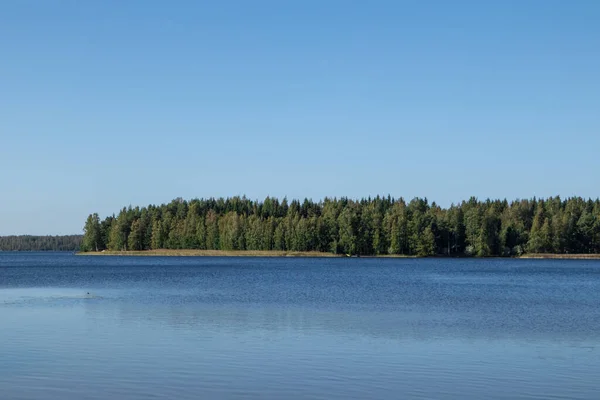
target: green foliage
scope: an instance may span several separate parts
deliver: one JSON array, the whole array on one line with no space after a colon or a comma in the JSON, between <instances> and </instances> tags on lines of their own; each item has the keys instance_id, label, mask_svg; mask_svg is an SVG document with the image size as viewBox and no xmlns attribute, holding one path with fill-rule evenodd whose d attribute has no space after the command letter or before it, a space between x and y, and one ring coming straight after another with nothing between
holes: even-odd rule
<instances>
[{"instance_id":1,"label":"green foliage","mask_svg":"<svg viewBox=\"0 0 600 400\"><path fill-rule=\"evenodd\" d=\"M128 249L138 251L143 249L143 242L144 236L143 227L142 223L140 219L133 221L131 225L130 234L128 238Z\"/></svg>"},{"instance_id":2,"label":"green foliage","mask_svg":"<svg viewBox=\"0 0 600 400\"><path fill-rule=\"evenodd\" d=\"M525 252L586 253L600 253L600 202L575 198L563 200L558 197L546 199L518 200L510 203L505 200L481 201L473 198L445 209L425 199L415 198L407 204L404 199L378 197L371 199L326 198L320 202L267 198L262 202L248 200L244 197L184 200L180 198L159 206L152 205L142 208L123 208L120 212L101 221L96 213L86 219L81 248L85 251L108 249L113 250L178 249L241 250L321 251L337 253L367 255L384 254L430 256L436 255L505 256L521 255Z\"/></svg>"},{"instance_id":3,"label":"green foliage","mask_svg":"<svg viewBox=\"0 0 600 400\"><path fill-rule=\"evenodd\" d=\"M98 251L104 249L104 244L102 241L102 235L100 221L99 217L97 213L89 214L84 227L84 234L81 246L81 251Z\"/></svg>"},{"instance_id":4,"label":"green foliage","mask_svg":"<svg viewBox=\"0 0 600 400\"><path fill-rule=\"evenodd\" d=\"M127 209L123 208L116 219L111 225L111 229L109 235L108 242L106 247L110 250L127 250L128 238L131 228L132 219L135 217L134 212L131 208Z\"/></svg>"},{"instance_id":5,"label":"green foliage","mask_svg":"<svg viewBox=\"0 0 600 400\"><path fill-rule=\"evenodd\" d=\"M83 239L83 235L47 236L21 235L14 235L10 236L0 236L0 251L76 251L80 249L82 244Z\"/></svg>"},{"instance_id":6,"label":"green foliage","mask_svg":"<svg viewBox=\"0 0 600 400\"><path fill-rule=\"evenodd\" d=\"M530 253L542 253L547 250L547 246L549 241L547 235L547 221L545 218L543 207L541 204L537 209L533 222L533 224L531 229L527 248Z\"/></svg>"},{"instance_id":7,"label":"green foliage","mask_svg":"<svg viewBox=\"0 0 600 400\"><path fill-rule=\"evenodd\" d=\"M152 225L151 236L151 248L154 249L162 249L164 246L164 238L162 232L163 231L162 226L162 221L158 220L155 220Z\"/></svg>"},{"instance_id":8,"label":"green foliage","mask_svg":"<svg viewBox=\"0 0 600 400\"><path fill-rule=\"evenodd\" d=\"M431 228L432 227L427 227L423 232L422 236L421 236L417 246L417 250L416 255L421 257L432 256L436 254L435 241L435 237Z\"/></svg>"},{"instance_id":9,"label":"green foliage","mask_svg":"<svg viewBox=\"0 0 600 400\"><path fill-rule=\"evenodd\" d=\"M207 213L205 221L206 233L206 248L210 250L216 250L220 249L219 233L218 222L218 215L214 209L210 209Z\"/></svg>"}]
</instances>

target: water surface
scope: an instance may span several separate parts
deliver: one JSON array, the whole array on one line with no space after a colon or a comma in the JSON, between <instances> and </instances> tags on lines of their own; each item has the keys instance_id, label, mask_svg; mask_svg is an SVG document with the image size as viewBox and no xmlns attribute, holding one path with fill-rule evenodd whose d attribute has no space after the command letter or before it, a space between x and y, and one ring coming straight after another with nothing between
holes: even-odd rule
<instances>
[{"instance_id":1,"label":"water surface","mask_svg":"<svg viewBox=\"0 0 600 400\"><path fill-rule=\"evenodd\" d=\"M399 399L600 399L600 262L583 260L462 260L143 257L84 257L58 253L0 253L0 394L6 399L141 399L164 398L193 399Z\"/></svg>"}]
</instances>

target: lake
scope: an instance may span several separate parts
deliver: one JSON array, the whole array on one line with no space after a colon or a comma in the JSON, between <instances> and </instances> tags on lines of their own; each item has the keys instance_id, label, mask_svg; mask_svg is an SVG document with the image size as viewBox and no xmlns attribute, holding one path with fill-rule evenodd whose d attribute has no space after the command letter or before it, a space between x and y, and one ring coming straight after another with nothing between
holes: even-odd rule
<instances>
[{"instance_id":1,"label":"lake","mask_svg":"<svg viewBox=\"0 0 600 400\"><path fill-rule=\"evenodd\" d=\"M3 399L353 399L600 399L600 261L589 260L365 259L146 257L89 257L59 253L0 253L0 392Z\"/></svg>"}]
</instances>

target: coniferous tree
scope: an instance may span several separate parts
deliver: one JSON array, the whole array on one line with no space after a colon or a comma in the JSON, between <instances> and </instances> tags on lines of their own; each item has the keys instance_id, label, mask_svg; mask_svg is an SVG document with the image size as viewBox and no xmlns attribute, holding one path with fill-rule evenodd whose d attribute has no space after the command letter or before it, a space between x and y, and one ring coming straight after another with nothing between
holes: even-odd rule
<instances>
[{"instance_id":1,"label":"coniferous tree","mask_svg":"<svg viewBox=\"0 0 600 400\"><path fill-rule=\"evenodd\" d=\"M495 200L480 201L474 198L445 209L434 203L429 204L426 198L416 198L406 204L402 198L394 199L389 196L354 200L343 198L327 198L319 202L268 198L262 202L252 201L244 197L200 199L188 201L178 198L167 204L121 209L117 216L112 215L100 221L97 214L90 214L84 225L84 235L80 237L81 249L85 251L108 249L113 250L177 249L327 251L335 253L362 254L508 256L521 254L525 252L600 253L600 201L577 198L562 199L558 197L517 201ZM45 237L0 237L0 249L22 249L21 242L33 249L44 248L52 240Z\"/></svg>"},{"instance_id":2,"label":"coniferous tree","mask_svg":"<svg viewBox=\"0 0 600 400\"><path fill-rule=\"evenodd\" d=\"M134 220L131 225L130 234L128 238L128 249L135 251L143 250L143 244L144 236L142 228L142 224L140 220Z\"/></svg>"},{"instance_id":3,"label":"coniferous tree","mask_svg":"<svg viewBox=\"0 0 600 400\"><path fill-rule=\"evenodd\" d=\"M416 249L416 255L424 257L429 256L435 255L435 237L431 228L432 227L426 227L423 232Z\"/></svg>"},{"instance_id":4,"label":"coniferous tree","mask_svg":"<svg viewBox=\"0 0 600 400\"><path fill-rule=\"evenodd\" d=\"M74 251L82 249L83 235L58 235L54 236L48 235L44 236L26 235L12 235L10 236L0 236L0 251Z\"/></svg>"},{"instance_id":5,"label":"coniferous tree","mask_svg":"<svg viewBox=\"0 0 600 400\"><path fill-rule=\"evenodd\" d=\"M152 225L151 236L151 248L154 249L160 249L164 248L164 240L162 230L163 232L162 226L162 222L159 220L155 220Z\"/></svg>"},{"instance_id":6,"label":"coniferous tree","mask_svg":"<svg viewBox=\"0 0 600 400\"><path fill-rule=\"evenodd\" d=\"M104 247L102 243L102 234L100 221L99 217L97 213L89 214L84 227L84 234L81 246L81 251L98 251L103 249Z\"/></svg>"},{"instance_id":7,"label":"coniferous tree","mask_svg":"<svg viewBox=\"0 0 600 400\"><path fill-rule=\"evenodd\" d=\"M206 248L210 250L216 250L220 249L219 227L218 222L218 217L216 212L212 209L210 209L207 214L205 219L206 233Z\"/></svg>"},{"instance_id":8,"label":"coniferous tree","mask_svg":"<svg viewBox=\"0 0 600 400\"><path fill-rule=\"evenodd\" d=\"M538 253L543 252L548 241L545 235L546 232L542 230L545 222L545 218L543 210L543 206L538 206L533 222L527 246L528 252L533 253Z\"/></svg>"}]
</instances>

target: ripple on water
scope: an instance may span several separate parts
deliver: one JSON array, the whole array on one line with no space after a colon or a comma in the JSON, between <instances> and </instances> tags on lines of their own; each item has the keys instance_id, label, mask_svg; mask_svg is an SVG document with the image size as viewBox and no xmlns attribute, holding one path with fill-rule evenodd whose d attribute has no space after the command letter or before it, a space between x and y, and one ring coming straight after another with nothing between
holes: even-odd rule
<instances>
[{"instance_id":1,"label":"ripple on water","mask_svg":"<svg viewBox=\"0 0 600 400\"><path fill-rule=\"evenodd\" d=\"M0 386L3 398L26 399L147 399L151 398L280 399L550 399L597 399L600 392L600 324L600 263L574 262L565 267L555 262L428 260L399 260L199 259L89 258L44 255L5 259L0 255L0 356Z\"/></svg>"}]
</instances>

